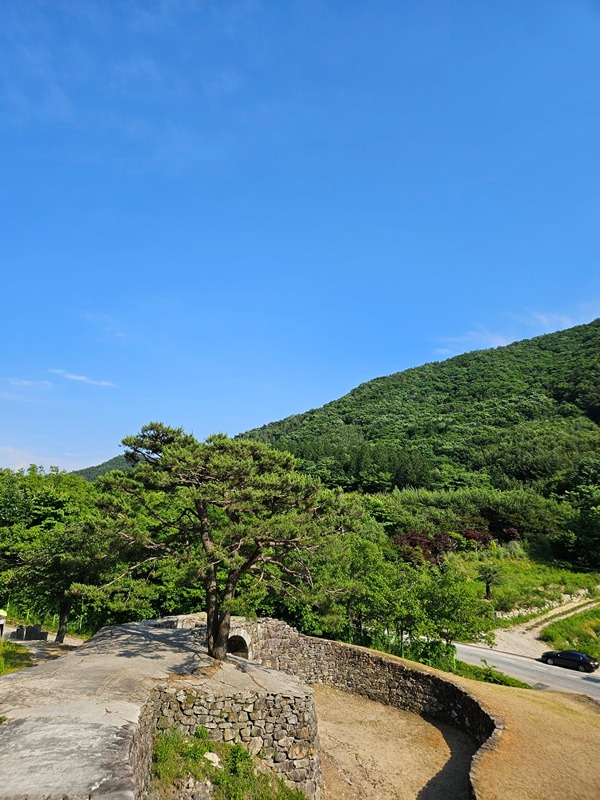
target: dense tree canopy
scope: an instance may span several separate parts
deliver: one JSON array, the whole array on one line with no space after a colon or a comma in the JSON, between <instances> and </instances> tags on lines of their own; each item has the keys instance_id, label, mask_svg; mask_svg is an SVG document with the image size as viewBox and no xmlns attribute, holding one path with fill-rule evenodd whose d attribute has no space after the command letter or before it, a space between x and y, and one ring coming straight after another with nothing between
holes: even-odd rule
<instances>
[{"instance_id":1,"label":"dense tree canopy","mask_svg":"<svg viewBox=\"0 0 600 800\"><path fill-rule=\"evenodd\" d=\"M576 470L582 461L600 451L600 321L491 350L468 353L443 362L430 364L364 383L345 396L320 408L242 434L296 454L307 472L320 476L325 483L368 492L387 491L394 488L454 489L462 486L507 489L523 484L549 495L564 472Z\"/></svg>"}]
</instances>

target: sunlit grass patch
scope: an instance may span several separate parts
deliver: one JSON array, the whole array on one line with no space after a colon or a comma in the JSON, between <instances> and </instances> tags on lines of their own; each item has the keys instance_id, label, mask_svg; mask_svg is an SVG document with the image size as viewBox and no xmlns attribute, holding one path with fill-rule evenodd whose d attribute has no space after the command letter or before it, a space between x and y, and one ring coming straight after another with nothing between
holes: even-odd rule
<instances>
[{"instance_id":1,"label":"sunlit grass patch","mask_svg":"<svg viewBox=\"0 0 600 800\"><path fill-rule=\"evenodd\" d=\"M32 662L30 654L26 647L21 646L5 640L0 640L0 675L6 674L31 666Z\"/></svg>"},{"instance_id":2,"label":"sunlit grass patch","mask_svg":"<svg viewBox=\"0 0 600 800\"><path fill-rule=\"evenodd\" d=\"M547 626L541 633L540 638L549 644L552 649L562 650L572 648L583 651L600 660L600 608L593 609L561 619Z\"/></svg>"},{"instance_id":3,"label":"sunlit grass patch","mask_svg":"<svg viewBox=\"0 0 600 800\"><path fill-rule=\"evenodd\" d=\"M197 781L209 780L213 786L213 800L304 800L304 795L298 790L289 787L275 775L256 771L251 754L237 744L209 741L206 729L200 727L194 736L186 736L173 728L157 736L153 757L153 788L160 797L176 797L177 783L183 779L192 778ZM220 767L204 757L207 753L214 753L219 757Z\"/></svg>"}]
</instances>

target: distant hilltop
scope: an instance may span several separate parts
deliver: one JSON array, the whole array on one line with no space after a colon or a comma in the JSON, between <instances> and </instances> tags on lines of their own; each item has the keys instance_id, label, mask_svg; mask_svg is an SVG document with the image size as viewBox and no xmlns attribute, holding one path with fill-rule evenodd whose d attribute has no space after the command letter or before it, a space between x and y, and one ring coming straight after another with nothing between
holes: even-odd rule
<instances>
[{"instance_id":1,"label":"distant hilltop","mask_svg":"<svg viewBox=\"0 0 600 800\"><path fill-rule=\"evenodd\" d=\"M550 491L559 480L600 454L600 318L588 324L491 349L476 351L371 380L325 406L250 430L239 437L260 440L276 448L290 451L300 459L303 470L319 476L328 485L369 492L408 487L443 488L488 485L504 488L526 484ZM90 480L113 469L131 468L122 455L77 473Z\"/></svg>"},{"instance_id":2,"label":"distant hilltop","mask_svg":"<svg viewBox=\"0 0 600 800\"><path fill-rule=\"evenodd\" d=\"M118 455L96 466L93 466L79 470L73 471L73 473L82 477L87 480L92 481L102 475L115 470L128 470L132 468L132 465L127 461L123 455Z\"/></svg>"}]
</instances>

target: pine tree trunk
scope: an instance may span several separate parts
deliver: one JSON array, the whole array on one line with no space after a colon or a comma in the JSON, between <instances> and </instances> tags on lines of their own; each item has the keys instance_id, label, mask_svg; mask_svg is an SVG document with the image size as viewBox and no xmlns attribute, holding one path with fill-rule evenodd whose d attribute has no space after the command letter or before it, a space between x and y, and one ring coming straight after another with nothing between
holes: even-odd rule
<instances>
[{"instance_id":1,"label":"pine tree trunk","mask_svg":"<svg viewBox=\"0 0 600 800\"><path fill-rule=\"evenodd\" d=\"M66 634L67 624L69 619L71 608L71 600L65 599L59 604L59 624L55 640L56 643L63 643Z\"/></svg>"},{"instance_id":2,"label":"pine tree trunk","mask_svg":"<svg viewBox=\"0 0 600 800\"><path fill-rule=\"evenodd\" d=\"M216 571L215 567L209 567L205 579L205 584L207 619L208 654L214 659L225 660L227 655L227 645L231 623L231 614L229 610L225 611L220 609Z\"/></svg>"},{"instance_id":3,"label":"pine tree trunk","mask_svg":"<svg viewBox=\"0 0 600 800\"><path fill-rule=\"evenodd\" d=\"M231 621L231 616L230 611L223 611L216 617L216 623L213 629L212 645L209 649L209 655L218 660L225 660L227 656L227 645L229 636Z\"/></svg>"}]
</instances>

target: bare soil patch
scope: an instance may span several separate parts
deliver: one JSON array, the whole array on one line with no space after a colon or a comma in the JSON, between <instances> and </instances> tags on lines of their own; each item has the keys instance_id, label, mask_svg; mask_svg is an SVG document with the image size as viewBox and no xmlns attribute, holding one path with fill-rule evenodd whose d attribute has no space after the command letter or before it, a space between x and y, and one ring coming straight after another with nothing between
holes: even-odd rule
<instances>
[{"instance_id":1,"label":"bare soil patch","mask_svg":"<svg viewBox=\"0 0 600 800\"><path fill-rule=\"evenodd\" d=\"M465 800L469 797L468 776L472 757L477 748L476 743L468 736L447 725L429 722L416 715L329 687L317 685L315 689L315 701L318 719L324 777L323 800L438 800Z\"/></svg>"}]
</instances>

